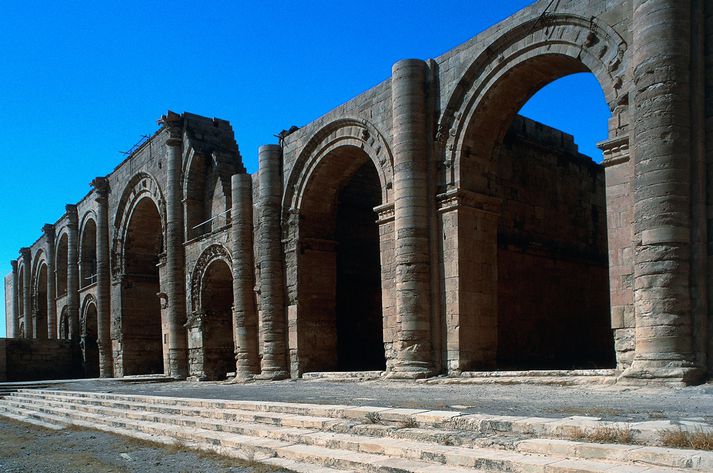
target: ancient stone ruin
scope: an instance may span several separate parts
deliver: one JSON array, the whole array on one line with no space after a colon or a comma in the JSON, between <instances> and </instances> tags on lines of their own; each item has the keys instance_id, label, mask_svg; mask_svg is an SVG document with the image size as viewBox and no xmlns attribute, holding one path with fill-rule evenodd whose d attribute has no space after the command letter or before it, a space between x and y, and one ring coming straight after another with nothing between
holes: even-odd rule
<instances>
[{"instance_id":1,"label":"ancient stone ruin","mask_svg":"<svg viewBox=\"0 0 713 473\"><path fill-rule=\"evenodd\" d=\"M94 179L92 191L53 224L44 225L42 238L22 250L6 280L8 337L37 340L18 364L31 362L42 346L79 347L86 376L116 377L161 372L176 378L223 379L233 371L238 378L280 379L317 371L384 371L389 378L418 378L444 374L456 376L475 370L616 368L620 379L695 384L713 372L712 272L708 263L713 196L708 187L713 144L713 12L710 2L673 0L541 0L436 59L396 61L390 78L305 126L282 132L279 144L260 147L258 173L247 175L229 122L170 111L160 119L161 128L108 175ZM543 86L564 76L588 70L599 80L611 112L602 166L579 153L571 136L517 115L522 105ZM13 348L10 340L4 357L11 363Z\"/></svg>"}]
</instances>

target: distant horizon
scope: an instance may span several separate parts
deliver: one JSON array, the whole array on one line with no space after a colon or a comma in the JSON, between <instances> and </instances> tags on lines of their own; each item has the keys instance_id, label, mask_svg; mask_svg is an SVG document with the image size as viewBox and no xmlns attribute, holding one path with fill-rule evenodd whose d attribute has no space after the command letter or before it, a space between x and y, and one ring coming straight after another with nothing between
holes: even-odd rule
<instances>
[{"instance_id":1,"label":"distant horizon","mask_svg":"<svg viewBox=\"0 0 713 473\"><path fill-rule=\"evenodd\" d=\"M436 10L430 2L397 0L387 5L369 0L356 11L353 6L317 1L302 6L279 0L270 9L219 1L220 9L194 9L179 3L168 8L131 1L121 3L99 2L88 5L76 2L35 6L11 0L0 44L7 55L0 78L0 136L5 144L0 183L5 192L0 217L5 226L0 242L0 275L11 273L10 261L17 258L20 247L30 246L41 237L41 226L61 219L65 203L76 203L90 192L89 183L94 177L108 174L127 157L123 155L143 135L152 135L158 128L155 121L169 109L179 113L188 112L231 121L246 169L252 174L257 168L257 146L275 142L279 130L305 125L388 78L393 63L406 57L436 58L533 2L520 0L493 5L483 0L442 2ZM602 91L592 73L581 73L560 79L542 89L518 113L574 136L581 153L601 162L596 143L607 138L609 111ZM1 288L0 336L6 336L4 283Z\"/></svg>"}]
</instances>

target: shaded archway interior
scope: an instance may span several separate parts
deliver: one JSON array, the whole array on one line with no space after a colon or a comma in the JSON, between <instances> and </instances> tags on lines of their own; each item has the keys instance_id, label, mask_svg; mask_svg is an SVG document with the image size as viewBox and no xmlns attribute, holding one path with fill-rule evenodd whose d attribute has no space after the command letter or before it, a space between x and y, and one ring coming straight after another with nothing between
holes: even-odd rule
<instances>
[{"instance_id":1,"label":"shaded archway interior","mask_svg":"<svg viewBox=\"0 0 713 473\"><path fill-rule=\"evenodd\" d=\"M461 184L464 188L500 198L497 233L497 324L492 328L496 342L494 366L499 369L560 369L614 367L613 335L610 326L610 315L605 184L603 167L579 152L572 136L515 114L542 87L562 77L587 70L577 59L559 55L547 55L531 59L517 66L502 77L481 100L463 143L461 167ZM551 106L562 106L568 99L562 96L562 101Z\"/></svg>"},{"instance_id":2,"label":"shaded archway interior","mask_svg":"<svg viewBox=\"0 0 713 473\"><path fill-rule=\"evenodd\" d=\"M48 339L48 326L47 321L48 317L47 294L47 280L48 276L47 265L43 263L38 271L37 282L36 306L35 318L33 326L34 334L34 338L43 339Z\"/></svg>"},{"instance_id":3,"label":"shaded archway interior","mask_svg":"<svg viewBox=\"0 0 713 473\"><path fill-rule=\"evenodd\" d=\"M336 149L322 158L309 181L301 203L300 216L299 292L301 301L300 337L303 348L301 357L305 371L349 371L385 369L381 291L381 276L379 246L379 231L374 210L381 202L381 186L376 168L364 151L355 147L345 146Z\"/></svg>"},{"instance_id":4,"label":"shaded archway interior","mask_svg":"<svg viewBox=\"0 0 713 473\"><path fill-rule=\"evenodd\" d=\"M203 370L207 380L225 380L227 374L235 371L236 367L235 356L235 348L233 338L233 326L232 309L233 301L232 270L226 261L219 259L211 263L206 270L201 291L202 306L205 313L205 318L203 322Z\"/></svg>"},{"instance_id":5,"label":"shaded archway interior","mask_svg":"<svg viewBox=\"0 0 713 473\"><path fill-rule=\"evenodd\" d=\"M159 262L162 251L163 234L159 210L150 198L145 197L138 201L132 211L125 239L124 255L125 275L122 287L122 336L124 375L164 373L163 360L162 326L160 301L158 295L160 291Z\"/></svg>"},{"instance_id":6,"label":"shaded archway interior","mask_svg":"<svg viewBox=\"0 0 713 473\"><path fill-rule=\"evenodd\" d=\"M56 294L59 299L67 295L68 247L68 237L65 232L60 238L56 251Z\"/></svg>"},{"instance_id":7,"label":"shaded archway interior","mask_svg":"<svg viewBox=\"0 0 713 473\"><path fill-rule=\"evenodd\" d=\"M88 378L94 378L99 377L99 353L97 341L98 337L97 326L97 312L95 303L91 302L87 306L83 315L80 344L82 351L82 356L84 376Z\"/></svg>"},{"instance_id":8,"label":"shaded archway interior","mask_svg":"<svg viewBox=\"0 0 713 473\"><path fill-rule=\"evenodd\" d=\"M97 266L96 247L96 225L94 219L89 219L85 224L82 233L80 243L80 288L96 283Z\"/></svg>"}]
</instances>

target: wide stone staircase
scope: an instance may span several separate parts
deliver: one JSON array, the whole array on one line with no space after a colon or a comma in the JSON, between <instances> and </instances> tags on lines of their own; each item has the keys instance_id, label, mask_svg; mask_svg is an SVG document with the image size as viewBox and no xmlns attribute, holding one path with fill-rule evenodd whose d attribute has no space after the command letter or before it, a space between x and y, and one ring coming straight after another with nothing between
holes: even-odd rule
<instances>
[{"instance_id":1,"label":"wide stone staircase","mask_svg":"<svg viewBox=\"0 0 713 473\"><path fill-rule=\"evenodd\" d=\"M241 459L255 461L298 472L320 473L354 471L359 472L463 473L472 471L537 473L662 472L713 472L713 452L655 447L663 430L675 428L668 420L627 424L603 421L587 417L551 418L481 415L456 412L376 407L287 403L256 401L235 401L51 390L19 390L0 400L0 415L57 429L73 426L95 429L156 442L210 451ZM704 432L711 427L693 422L676 424L676 429ZM623 439L636 444L590 442L592 438L616 440Z\"/></svg>"}]
</instances>

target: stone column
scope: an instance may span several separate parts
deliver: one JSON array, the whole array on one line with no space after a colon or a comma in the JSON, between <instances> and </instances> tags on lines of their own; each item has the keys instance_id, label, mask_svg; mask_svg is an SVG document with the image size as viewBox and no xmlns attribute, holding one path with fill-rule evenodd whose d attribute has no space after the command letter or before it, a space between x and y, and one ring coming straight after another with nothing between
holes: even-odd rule
<instances>
[{"instance_id":1,"label":"stone column","mask_svg":"<svg viewBox=\"0 0 713 473\"><path fill-rule=\"evenodd\" d=\"M67 303L70 339L78 341L80 336L79 317L79 274L78 267L79 263L78 256L78 217L76 205L68 204L66 207L66 212L68 219L68 240L67 263Z\"/></svg>"},{"instance_id":2,"label":"stone column","mask_svg":"<svg viewBox=\"0 0 713 473\"><path fill-rule=\"evenodd\" d=\"M188 376L187 335L184 325L186 321L185 294L185 280L184 269L185 263L184 244L184 235L181 176L182 172L182 124L181 117L170 112L160 119L168 134L166 142L167 150L166 227L166 292L168 299L168 333L169 375L177 379L184 379Z\"/></svg>"},{"instance_id":3,"label":"stone column","mask_svg":"<svg viewBox=\"0 0 713 473\"><path fill-rule=\"evenodd\" d=\"M261 379L283 379L289 376L287 365L285 297L285 280L281 239L281 214L282 180L281 174L282 152L280 145L264 145L259 148L259 242L258 253L259 257L261 314L260 325L262 344Z\"/></svg>"},{"instance_id":4,"label":"stone column","mask_svg":"<svg viewBox=\"0 0 713 473\"><path fill-rule=\"evenodd\" d=\"M12 271L13 284L12 301L12 315L11 328L12 338L19 338L19 304L18 289L19 285L18 272L18 262L15 260L11 261Z\"/></svg>"},{"instance_id":5,"label":"stone column","mask_svg":"<svg viewBox=\"0 0 713 473\"><path fill-rule=\"evenodd\" d=\"M635 266L634 302L636 326L635 356L632 366L623 373L626 378L654 378L662 381L690 383L698 380L701 375L693 353L690 281L691 267L691 115L689 62L691 57L691 2L678 0L635 0L633 23L633 66L635 90L633 117L634 170Z\"/></svg>"},{"instance_id":6,"label":"stone column","mask_svg":"<svg viewBox=\"0 0 713 473\"><path fill-rule=\"evenodd\" d=\"M23 302L24 338L28 339L32 338L32 321L31 298L31 252L30 248L24 247L19 251L23 260L23 291L21 295Z\"/></svg>"},{"instance_id":7,"label":"stone column","mask_svg":"<svg viewBox=\"0 0 713 473\"><path fill-rule=\"evenodd\" d=\"M112 346L110 335L111 320L110 303L110 274L109 233L108 203L109 185L107 178L97 177L91 183L95 191L97 206L96 237L97 277L96 295L97 317L97 341L99 353L99 367L100 377L112 377L113 373Z\"/></svg>"},{"instance_id":8,"label":"stone column","mask_svg":"<svg viewBox=\"0 0 713 473\"><path fill-rule=\"evenodd\" d=\"M53 339L58 338L57 320L56 311L56 288L55 267L55 227L51 224L45 224L42 229L46 239L47 269L47 324L48 338Z\"/></svg>"},{"instance_id":9,"label":"stone column","mask_svg":"<svg viewBox=\"0 0 713 473\"><path fill-rule=\"evenodd\" d=\"M391 82L392 94L393 124L395 244L395 262L396 308L399 324L395 345L397 360L389 377L404 378L417 378L433 374L430 327L431 307L429 222L429 210L427 165L428 147L427 133L426 80L427 65L422 60L402 60L393 65Z\"/></svg>"},{"instance_id":10,"label":"stone column","mask_svg":"<svg viewBox=\"0 0 713 473\"><path fill-rule=\"evenodd\" d=\"M247 174L237 174L232 176L232 207L231 211L232 225L231 229L233 273L233 293L234 297L233 318L234 339L236 343L236 379L244 380L259 372L257 343L258 339L257 328L257 314L254 289L255 283L253 249L252 177Z\"/></svg>"}]
</instances>

